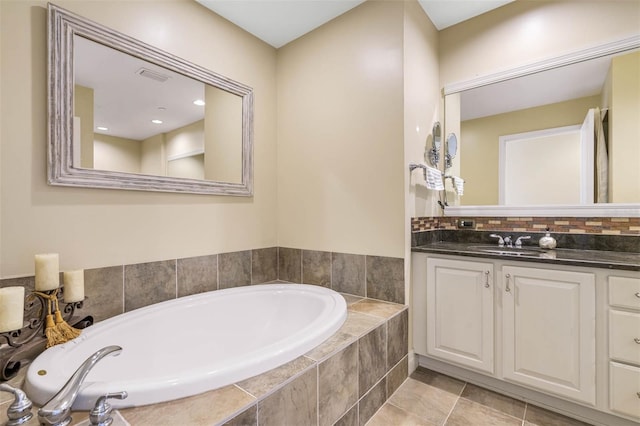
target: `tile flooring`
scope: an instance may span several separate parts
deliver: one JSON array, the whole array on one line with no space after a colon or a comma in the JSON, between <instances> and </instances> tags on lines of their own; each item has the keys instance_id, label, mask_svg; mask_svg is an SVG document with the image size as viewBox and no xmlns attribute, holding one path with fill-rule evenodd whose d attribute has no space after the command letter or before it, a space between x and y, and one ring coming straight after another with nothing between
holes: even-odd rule
<instances>
[{"instance_id":1,"label":"tile flooring","mask_svg":"<svg viewBox=\"0 0 640 426\"><path fill-rule=\"evenodd\" d=\"M434 425L461 426L477 425L482 426L583 426L587 424L499 394L474 385L419 367L400 387L368 422L366 426L430 426Z\"/></svg>"}]
</instances>

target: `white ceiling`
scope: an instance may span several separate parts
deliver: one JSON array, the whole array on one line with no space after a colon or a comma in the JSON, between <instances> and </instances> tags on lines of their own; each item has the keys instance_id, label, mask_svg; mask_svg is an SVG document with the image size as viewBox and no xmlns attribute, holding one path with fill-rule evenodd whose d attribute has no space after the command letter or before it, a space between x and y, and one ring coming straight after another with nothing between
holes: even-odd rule
<instances>
[{"instance_id":1,"label":"white ceiling","mask_svg":"<svg viewBox=\"0 0 640 426\"><path fill-rule=\"evenodd\" d=\"M274 47L279 48L357 6L366 0L196 0L196 1ZM436 27L440 30L509 3L515 0L419 0L420 4Z\"/></svg>"}]
</instances>

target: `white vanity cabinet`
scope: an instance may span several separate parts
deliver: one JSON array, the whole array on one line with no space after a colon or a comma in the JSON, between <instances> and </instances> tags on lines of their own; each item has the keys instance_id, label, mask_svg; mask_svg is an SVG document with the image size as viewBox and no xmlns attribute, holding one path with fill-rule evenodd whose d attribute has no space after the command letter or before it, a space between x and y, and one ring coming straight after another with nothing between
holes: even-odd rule
<instances>
[{"instance_id":1,"label":"white vanity cabinet","mask_svg":"<svg viewBox=\"0 0 640 426\"><path fill-rule=\"evenodd\" d=\"M620 276L613 274L607 278L608 292L608 323L609 391L609 410L626 416L640 421L640 277Z\"/></svg>"},{"instance_id":2,"label":"white vanity cabinet","mask_svg":"<svg viewBox=\"0 0 640 426\"><path fill-rule=\"evenodd\" d=\"M493 264L485 262L429 258L427 262L427 354L489 373L494 373L493 341L494 319L494 305Z\"/></svg>"},{"instance_id":3,"label":"white vanity cabinet","mask_svg":"<svg viewBox=\"0 0 640 426\"><path fill-rule=\"evenodd\" d=\"M532 267L504 266L501 271L502 287L502 374L504 379L592 405L596 404L596 360L595 325L596 315L594 274Z\"/></svg>"},{"instance_id":4,"label":"white vanity cabinet","mask_svg":"<svg viewBox=\"0 0 640 426\"><path fill-rule=\"evenodd\" d=\"M529 262L506 257L497 259L438 253L414 252L412 256L412 306L413 346L418 364L469 382L547 407L597 425L618 426L636 425L640 420L640 272L589 267Z\"/></svg>"}]
</instances>

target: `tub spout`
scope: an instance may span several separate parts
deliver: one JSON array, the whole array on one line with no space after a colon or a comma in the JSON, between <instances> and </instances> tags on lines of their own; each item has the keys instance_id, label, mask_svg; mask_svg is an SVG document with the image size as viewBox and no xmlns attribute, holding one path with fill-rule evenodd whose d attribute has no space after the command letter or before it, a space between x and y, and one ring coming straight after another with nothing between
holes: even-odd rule
<instances>
[{"instance_id":1,"label":"tub spout","mask_svg":"<svg viewBox=\"0 0 640 426\"><path fill-rule=\"evenodd\" d=\"M41 425L67 426L71 421L71 408L79 392L84 379L91 370L101 359L110 354L117 355L122 351L122 347L113 345L105 347L97 351L84 361L58 393L53 397L38 410L38 417Z\"/></svg>"}]
</instances>

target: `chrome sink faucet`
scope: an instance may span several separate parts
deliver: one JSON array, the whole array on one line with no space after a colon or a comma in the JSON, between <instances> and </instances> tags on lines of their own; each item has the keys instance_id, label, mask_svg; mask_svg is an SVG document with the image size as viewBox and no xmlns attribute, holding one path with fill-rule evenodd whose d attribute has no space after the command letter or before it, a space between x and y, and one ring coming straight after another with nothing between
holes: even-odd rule
<instances>
[{"instance_id":1,"label":"chrome sink faucet","mask_svg":"<svg viewBox=\"0 0 640 426\"><path fill-rule=\"evenodd\" d=\"M95 365L104 357L111 354L118 356L123 349L119 346L114 345L105 347L97 351L84 361L58 393L53 397L38 410L38 418L41 425L66 426L71 423L71 408L75 400L79 393L81 385L88 374Z\"/></svg>"},{"instance_id":2,"label":"chrome sink faucet","mask_svg":"<svg viewBox=\"0 0 640 426\"><path fill-rule=\"evenodd\" d=\"M527 240L531 239L531 236L521 236L516 239L515 246L517 248L521 248L522 246L522 242L523 240Z\"/></svg>"},{"instance_id":3,"label":"chrome sink faucet","mask_svg":"<svg viewBox=\"0 0 640 426\"><path fill-rule=\"evenodd\" d=\"M513 243L512 236L507 236L503 237L497 234L490 234L489 236L493 238L498 238L498 246L501 247L513 247Z\"/></svg>"}]
</instances>

